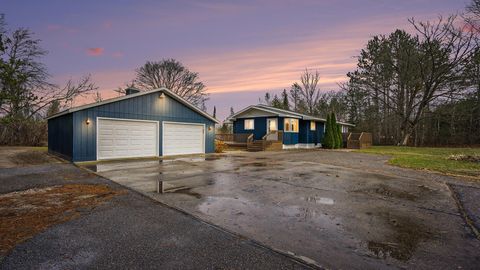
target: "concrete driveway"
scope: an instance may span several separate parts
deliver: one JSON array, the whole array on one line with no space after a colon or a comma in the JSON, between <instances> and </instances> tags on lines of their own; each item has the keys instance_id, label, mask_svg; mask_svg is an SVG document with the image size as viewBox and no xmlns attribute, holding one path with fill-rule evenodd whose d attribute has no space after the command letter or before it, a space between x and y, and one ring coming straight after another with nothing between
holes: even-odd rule
<instances>
[{"instance_id":1,"label":"concrete driveway","mask_svg":"<svg viewBox=\"0 0 480 270\"><path fill-rule=\"evenodd\" d=\"M83 206L63 213L68 216L73 210L76 216L65 222L54 222L47 226L14 244L13 248L5 253L5 246L0 246L0 269L135 269L308 269L312 268L291 258L265 248L243 237L229 233L224 230L158 203L136 192L131 191L113 182L68 163L48 163L48 164L8 168L0 168L0 201L13 197L22 198L14 194L23 193L31 197L41 190L69 185L106 185L112 190L119 191L117 195L91 208ZM10 240L17 241L24 234L39 226L38 220L43 217L37 214L47 208L54 208L61 204L61 199L51 204L43 204L37 195L35 200L23 205L17 202L6 208L0 207L0 239L2 244ZM35 222L28 224L21 220L32 212L37 215ZM74 200L82 199L70 192L67 198ZM20 222L12 225L11 218L17 218Z\"/></svg>"},{"instance_id":2,"label":"concrete driveway","mask_svg":"<svg viewBox=\"0 0 480 270\"><path fill-rule=\"evenodd\" d=\"M385 158L369 155L316 150L209 155L204 157L187 157L168 160L141 160L110 162L85 166L112 180L206 221L256 241L275 250L295 256L307 262L318 266L337 269L394 268L402 267L428 269L453 268L474 269L480 264L480 243L464 220L450 189L442 179L429 180L425 173L408 170L396 169L384 164ZM155 193L157 179L165 180L170 188L183 187L175 192L163 194Z\"/></svg>"}]
</instances>

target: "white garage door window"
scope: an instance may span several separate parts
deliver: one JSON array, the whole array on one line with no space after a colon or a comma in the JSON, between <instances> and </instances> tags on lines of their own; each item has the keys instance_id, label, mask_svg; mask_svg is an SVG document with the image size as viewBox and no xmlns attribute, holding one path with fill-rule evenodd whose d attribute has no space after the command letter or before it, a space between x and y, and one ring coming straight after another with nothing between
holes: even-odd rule
<instances>
[{"instance_id":1,"label":"white garage door window","mask_svg":"<svg viewBox=\"0 0 480 270\"><path fill-rule=\"evenodd\" d=\"M97 160L106 159L121 158L158 156L158 135L159 125L157 121L130 120L118 119L97 118Z\"/></svg>"},{"instance_id":2,"label":"white garage door window","mask_svg":"<svg viewBox=\"0 0 480 270\"><path fill-rule=\"evenodd\" d=\"M167 122L163 122L163 156L173 155L194 154L205 153L205 124L185 123Z\"/></svg>"}]
</instances>

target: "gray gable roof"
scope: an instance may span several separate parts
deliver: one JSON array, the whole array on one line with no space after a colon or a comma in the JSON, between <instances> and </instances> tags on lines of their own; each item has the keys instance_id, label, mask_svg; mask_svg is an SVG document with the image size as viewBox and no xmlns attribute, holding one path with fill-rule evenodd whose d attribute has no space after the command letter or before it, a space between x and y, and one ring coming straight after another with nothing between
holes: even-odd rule
<instances>
[{"instance_id":1,"label":"gray gable roof","mask_svg":"<svg viewBox=\"0 0 480 270\"><path fill-rule=\"evenodd\" d=\"M306 120L310 120L322 122L326 122L326 119L314 116L312 116L295 112L288 110L281 109L269 106L262 104L256 104L258 105L253 105L246 108L232 115L227 118L227 121L231 121L236 119L236 116L238 116L243 113L253 109L255 109L267 112L272 113L280 117L285 117L296 118ZM343 122L336 122L339 124L343 125L354 126L354 124Z\"/></svg>"},{"instance_id":2,"label":"gray gable roof","mask_svg":"<svg viewBox=\"0 0 480 270\"><path fill-rule=\"evenodd\" d=\"M151 90L118 97L105 100L100 102L92 103L75 107L62 111L47 118L47 120L63 115L86 109L103 105L124 100L141 96L146 95L157 92L161 92L171 97L181 103L210 120L216 123L220 122L212 116L198 108L183 98L166 88L159 88L157 89Z\"/></svg>"}]
</instances>

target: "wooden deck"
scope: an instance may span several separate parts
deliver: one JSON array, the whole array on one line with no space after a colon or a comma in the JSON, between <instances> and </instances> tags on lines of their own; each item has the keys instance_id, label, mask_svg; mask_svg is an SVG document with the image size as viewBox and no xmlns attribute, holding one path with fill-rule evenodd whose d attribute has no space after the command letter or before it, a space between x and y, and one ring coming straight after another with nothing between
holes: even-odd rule
<instances>
[{"instance_id":1,"label":"wooden deck","mask_svg":"<svg viewBox=\"0 0 480 270\"><path fill-rule=\"evenodd\" d=\"M283 131L273 131L263 136L262 140L254 140L253 134L216 134L216 139L224 142L229 148L240 149L244 149L248 151L266 151L283 150Z\"/></svg>"}]
</instances>

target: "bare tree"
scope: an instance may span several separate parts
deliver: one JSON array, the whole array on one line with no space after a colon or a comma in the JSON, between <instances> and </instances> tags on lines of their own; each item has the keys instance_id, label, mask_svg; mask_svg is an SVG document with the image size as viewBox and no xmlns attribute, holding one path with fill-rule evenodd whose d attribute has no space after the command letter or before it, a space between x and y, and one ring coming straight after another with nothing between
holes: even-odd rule
<instances>
[{"instance_id":1,"label":"bare tree","mask_svg":"<svg viewBox=\"0 0 480 270\"><path fill-rule=\"evenodd\" d=\"M400 145L406 145L422 116L425 110L431 102L437 99L454 95L465 88L464 75L469 62L475 53L477 48L475 42L475 34L470 31L465 31L465 26L458 28L455 23L457 16L451 16L446 19L440 17L437 22L433 23L429 22L417 22L413 19L409 19L411 23L417 31L420 42L420 55L418 67L422 84L415 93L415 97L407 108L405 118L408 122Z\"/></svg>"},{"instance_id":2,"label":"bare tree","mask_svg":"<svg viewBox=\"0 0 480 270\"><path fill-rule=\"evenodd\" d=\"M480 33L480 0L472 0L472 2L467 7L467 13L465 19L467 22L472 28L472 29L478 33Z\"/></svg>"},{"instance_id":3,"label":"bare tree","mask_svg":"<svg viewBox=\"0 0 480 270\"><path fill-rule=\"evenodd\" d=\"M478 47L475 42L474 33L465 29L466 26L458 26L455 15L446 19L440 18L435 22L417 22L413 19L409 20L416 30L416 35L411 35L399 29L388 36L377 36L370 40L359 56L358 68L354 73L349 73L350 81L348 86L352 91L352 97L356 96L362 98L363 93L368 94L369 112L369 118L372 123L373 132L380 135L387 142L391 137L400 145L407 145L410 138L418 133L419 124L431 111L436 104L445 99L450 100L462 97L469 86L466 74L468 70L467 66Z\"/></svg>"},{"instance_id":4,"label":"bare tree","mask_svg":"<svg viewBox=\"0 0 480 270\"><path fill-rule=\"evenodd\" d=\"M40 40L33 38L33 33L26 29L20 28L10 33L5 27L5 23L0 16L0 114L6 115L12 117L32 118L41 112L45 112L46 108L53 102L68 103L72 103L75 98L88 93L96 88L88 76L81 78L76 84L70 79L63 88L49 82L50 77L45 66L38 60L47 53L47 52L40 47Z\"/></svg>"},{"instance_id":5,"label":"bare tree","mask_svg":"<svg viewBox=\"0 0 480 270\"><path fill-rule=\"evenodd\" d=\"M178 61L174 59L164 59L164 60L152 62L148 61L141 67L136 70L136 77L135 82L139 87L147 90L165 87L182 97L193 104L200 107L204 104L208 97L204 83L200 81L198 73L191 71Z\"/></svg>"},{"instance_id":6,"label":"bare tree","mask_svg":"<svg viewBox=\"0 0 480 270\"><path fill-rule=\"evenodd\" d=\"M103 98L100 92L98 91L96 91L94 95L94 101L98 103L98 102L102 102L103 100Z\"/></svg>"},{"instance_id":7,"label":"bare tree","mask_svg":"<svg viewBox=\"0 0 480 270\"><path fill-rule=\"evenodd\" d=\"M315 108L318 102L319 98L319 90L318 85L320 77L319 72L315 70L315 73L311 73L308 69L306 69L301 77L301 82L302 86L299 90L300 95L305 103L307 109L307 113L311 114L315 114Z\"/></svg>"},{"instance_id":8,"label":"bare tree","mask_svg":"<svg viewBox=\"0 0 480 270\"><path fill-rule=\"evenodd\" d=\"M126 93L126 89L129 88L138 88L135 85L135 80L132 80L132 81L124 83L124 86L122 87L117 87L119 88L112 90L118 94L118 96L124 96Z\"/></svg>"}]
</instances>

